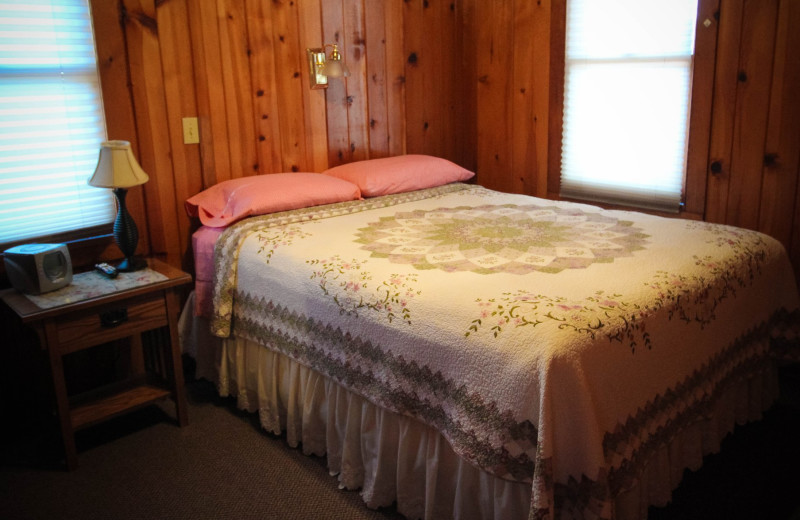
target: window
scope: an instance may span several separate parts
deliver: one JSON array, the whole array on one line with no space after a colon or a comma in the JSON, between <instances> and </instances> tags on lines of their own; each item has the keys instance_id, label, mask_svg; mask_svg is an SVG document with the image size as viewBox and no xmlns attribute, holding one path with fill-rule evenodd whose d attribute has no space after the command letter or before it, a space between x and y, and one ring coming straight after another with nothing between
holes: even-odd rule
<instances>
[{"instance_id":1,"label":"window","mask_svg":"<svg viewBox=\"0 0 800 520\"><path fill-rule=\"evenodd\" d=\"M37 237L105 224L113 221L115 210L111 191L86 185L96 166L100 144L106 136L88 0L0 0L0 243L18 242Z\"/></svg>"},{"instance_id":2,"label":"window","mask_svg":"<svg viewBox=\"0 0 800 520\"><path fill-rule=\"evenodd\" d=\"M567 4L566 49L561 180L561 196L673 212L679 211L684 184L697 0L570 0Z\"/></svg>"}]
</instances>

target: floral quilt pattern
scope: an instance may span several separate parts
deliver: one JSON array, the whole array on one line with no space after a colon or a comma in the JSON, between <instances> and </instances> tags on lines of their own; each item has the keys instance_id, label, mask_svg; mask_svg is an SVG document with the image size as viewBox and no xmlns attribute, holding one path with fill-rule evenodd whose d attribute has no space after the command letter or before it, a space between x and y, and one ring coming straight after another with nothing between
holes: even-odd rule
<instances>
[{"instance_id":1,"label":"floral quilt pattern","mask_svg":"<svg viewBox=\"0 0 800 520\"><path fill-rule=\"evenodd\" d=\"M353 315L357 316L359 311L369 310L384 315L390 324L396 317L411 325L411 312L409 308L409 301L422 293L413 288L417 281L416 274L400 274L392 273L387 280L373 284L372 277L365 265L367 261L361 262L356 259L349 261L343 261L338 254L328 259L307 260L307 264L316 268L311 275L311 279L317 280L321 291L332 299L340 310L340 314Z\"/></svg>"},{"instance_id":2,"label":"floral quilt pattern","mask_svg":"<svg viewBox=\"0 0 800 520\"><path fill-rule=\"evenodd\" d=\"M650 294L644 303L631 302L624 294L608 294L602 289L579 300L562 297L538 294L522 289L492 298L476 298L479 316L471 322L465 335L477 333L487 327L496 338L508 327L536 327L544 324L556 327L560 330L587 335L593 339L601 335L610 340L626 343L634 353L637 346L652 348L651 337L645 326L646 320L663 310L668 320L678 319L684 322L694 322L703 327L715 320L715 311L719 304L736 294L737 289L746 288L760 272L766 258L764 239L760 233L734 228L691 223L687 227L691 229L702 229L708 232L707 243L730 250L730 255L721 258L710 255L693 256L696 265L705 269L700 273L685 274L677 272L655 271L650 280L644 280L642 290Z\"/></svg>"},{"instance_id":3,"label":"floral quilt pattern","mask_svg":"<svg viewBox=\"0 0 800 520\"><path fill-rule=\"evenodd\" d=\"M506 204L470 206L401 212L380 219L359 230L357 241L375 257L385 258L394 263L410 264L419 269L441 269L445 271L469 271L481 274L489 274L498 272L524 274L534 271L557 273L565 269L585 268L595 262L611 262L618 257L632 255L634 251L643 248L647 237L629 221L624 221L593 212L551 206Z\"/></svg>"}]
</instances>

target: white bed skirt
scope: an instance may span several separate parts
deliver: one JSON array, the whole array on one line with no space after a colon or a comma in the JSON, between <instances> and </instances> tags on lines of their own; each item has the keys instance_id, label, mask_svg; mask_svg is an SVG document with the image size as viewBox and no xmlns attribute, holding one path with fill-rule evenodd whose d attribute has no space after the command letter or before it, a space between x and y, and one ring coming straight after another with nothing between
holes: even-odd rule
<instances>
[{"instance_id":1,"label":"white bed skirt","mask_svg":"<svg viewBox=\"0 0 800 520\"><path fill-rule=\"evenodd\" d=\"M261 425L268 431L285 435L291 447L301 447L304 454L326 456L330 474L337 475L341 488L360 489L365 505L374 508L396 504L397 510L409 519L496 519L511 520L529 518L531 484L507 481L490 475L460 458L436 430L414 419L382 409L316 372L254 342L238 338L222 339L210 335L207 320L193 316L194 302L190 296L180 320L182 348L197 361L196 376L216 383L221 396L235 396L239 408L259 414ZM648 506L665 506L686 469L699 469L704 455L718 451L721 440L738 424L757 420L778 395L777 368L771 365L749 378L736 381L716 398L703 417L676 435L652 457L634 487L617 497L613 514L615 519L646 519Z\"/></svg>"}]
</instances>

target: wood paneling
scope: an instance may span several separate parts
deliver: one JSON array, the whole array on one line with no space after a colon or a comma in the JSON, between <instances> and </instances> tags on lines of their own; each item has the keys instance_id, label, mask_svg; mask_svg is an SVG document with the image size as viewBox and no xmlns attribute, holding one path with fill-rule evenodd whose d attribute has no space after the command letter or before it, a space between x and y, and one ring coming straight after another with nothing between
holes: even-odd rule
<instances>
[{"instance_id":1,"label":"wood paneling","mask_svg":"<svg viewBox=\"0 0 800 520\"><path fill-rule=\"evenodd\" d=\"M224 116L227 122L228 136L228 146L230 154L230 171L226 177L237 178L260 173L256 144L257 142L253 114L254 97L251 90L251 74L249 56L248 28L246 21L245 3L240 0L217 0L217 16L220 40L220 50L222 57L222 73L225 111Z\"/></svg>"},{"instance_id":2,"label":"wood paneling","mask_svg":"<svg viewBox=\"0 0 800 520\"><path fill-rule=\"evenodd\" d=\"M201 174L203 189L230 178L230 153L227 144L229 139L224 110L224 89L222 75L221 55L215 0L170 0L174 2L186 2L191 42L195 90L197 101L197 114L199 122L200 148L202 167L201 172L176 172L176 176Z\"/></svg>"},{"instance_id":3,"label":"wood paneling","mask_svg":"<svg viewBox=\"0 0 800 520\"><path fill-rule=\"evenodd\" d=\"M251 87L250 91L253 96L253 117L256 134L256 145L259 168L259 172L275 172L282 171L283 166L280 146L276 146L280 138L279 114L275 68L275 38L273 32L270 3L259 0L245 0L246 15L249 44L249 59L251 70Z\"/></svg>"},{"instance_id":4,"label":"wood paneling","mask_svg":"<svg viewBox=\"0 0 800 520\"><path fill-rule=\"evenodd\" d=\"M163 3L158 9L160 53L164 75L163 85L166 108L166 127L168 131L169 152L172 162L172 178L174 182L174 201L164 201L165 204L171 203L176 209L172 216L174 220L169 224L177 229L180 248L177 252L183 259L180 264L173 262L174 265L190 266L191 256L188 252L191 239L192 223L184 216L182 204L184 200L200 191L202 187L202 175L178 175L177 172L201 172L200 148L198 144L184 145L182 119L186 117L197 117L197 102L194 86L194 73L186 2L172 2ZM171 245L168 250L171 254L170 258L176 258L176 253Z\"/></svg>"},{"instance_id":5,"label":"wood paneling","mask_svg":"<svg viewBox=\"0 0 800 520\"><path fill-rule=\"evenodd\" d=\"M790 252L796 274L800 274L800 235L798 231L800 204L797 181L800 174L800 100L797 95L800 90L800 37L795 29L800 21L800 0L720 0L720 34L718 46L710 139L710 161L720 161L722 172L709 175L706 211L706 219L762 231L780 240Z\"/></svg>"},{"instance_id":6,"label":"wood paneling","mask_svg":"<svg viewBox=\"0 0 800 520\"><path fill-rule=\"evenodd\" d=\"M327 103L326 108L328 131L328 143L327 154L331 166L349 162L351 155L348 124L348 104L347 99L350 80L345 81L330 78L325 94ZM344 38L343 0L330 0L322 3L323 35L320 41L326 43L337 44L342 55L347 57L347 48ZM361 80L355 76L354 81ZM307 88L304 84L303 88Z\"/></svg>"},{"instance_id":7,"label":"wood paneling","mask_svg":"<svg viewBox=\"0 0 800 520\"><path fill-rule=\"evenodd\" d=\"M550 121L549 117L552 81L540 81L544 77L549 77L553 59L551 41L554 30L552 26L555 22L553 16L553 1L543 0L531 5L530 18L532 25L530 35L524 30L515 30L516 37L523 42L529 38L532 42L533 48L529 56L522 60L517 60L517 67L529 72L522 76L525 80L519 86L521 95L528 95L527 104L532 111L532 116L525 124L524 131L534 136L533 143L527 142L526 149L530 148L534 154L531 158L527 152L523 154L516 151L515 171L530 172L530 165L536 165L531 174L524 175L525 181L525 193L535 195L543 198L547 196L548 188L548 164ZM526 22L522 27L529 27Z\"/></svg>"},{"instance_id":8,"label":"wood paneling","mask_svg":"<svg viewBox=\"0 0 800 520\"><path fill-rule=\"evenodd\" d=\"M758 224L763 165L773 61L777 8L778 0L745 0L741 37L741 48L737 78L737 95L734 116L733 148L731 156L731 171L725 223L756 229Z\"/></svg>"},{"instance_id":9,"label":"wood paneling","mask_svg":"<svg viewBox=\"0 0 800 520\"><path fill-rule=\"evenodd\" d=\"M150 180L144 186L147 219L138 225L146 224L149 232L151 253L164 255L169 263L176 265L180 263L181 255L177 221L177 206L175 202L175 184L168 122L164 117L167 112L165 93L165 79L162 71L161 48L154 0L125 0L123 5L126 13L124 20L131 87L136 124L139 161L142 167L150 176Z\"/></svg>"},{"instance_id":10,"label":"wood paneling","mask_svg":"<svg viewBox=\"0 0 800 520\"><path fill-rule=\"evenodd\" d=\"M477 121L478 129L477 166L479 183L491 188L546 197L548 179L549 117L551 94L550 70L552 57L551 40L552 24L560 24L553 16L554 1L531 2L516 0L497 0L492 2L476 2L476 14L473 29L476 35L477 87Z\"/></svg>"},{"instance_id":11,"label":"wood paneling","mask_svg":"<svg viewBox=\"0 0 800 520\"><path fill-rule=\"evenodd\" d=\"M385 67L385 71L379 67L369 69L378 79L383 71L386 84L386 120L383 124L387 127L388 155L392 156L406 154L406 119L405 115L406 101L405 41L403 17L403 0L387 0L381 3L384 7L383 33L385 43L383 63ZM382 144L379 136L378 140L371 140L371 145L376 150L378 155L382 154ZM376 106L373 102L371 106L375 111L377 117L383 112L379 100ZM374 118L377 125L381 125L381 121L371 116L370 127ZM374 52L374 46L368 46L369 53ZM375 17L376 23L381 22ZM373 30L372 25L367 26Z\"/></svg>"},{"instance_id":12,"label":"wood paneling","mask_svg":"<svg viewBox=\"0 0 800 520\"><path fill-rule=\"evenodd\" d=\"M800 73L800 23L800 1L782 0L780 4L779 23L777 32L772 85L766 142L764 149L765 161L760 207L769 210L761 210L758 229L792 246L795 259L800 257L796 255L800 248L799 237L792 242L792 215L796 213L795 209L800 165ZM795 262L796 267L800 269L800 262ZM795 216L794 221L800 223Z\"/></svg>"},{"instance_id":13,"label":"wood paneling","mask_svg":"<svg viewBox=\"0 0 800 520\"><path fill-rule=\"evenodd\" d=\"M743 18L743 0L727 0L722 4L719 16L718 50L716 60L712 120L712 126L715 130L714 135L710 142L710 162L718 164L719 168L709 175L705 214L708 221L715 222L725 222L731 171L735 111L731 108L736 106L738 66L739 62L741 26Z\"/></svg>"},{"instance_id":14,"label":"wood paneling","mask_svg":"<svg viewBox=\"0 0 800 520\"><path fill-rule=\"evenodd\" d=\"M144 248L185 267L192 225L182 209L185 198L218 182L246 175L291 171L320 171L343 162L406 153L425 153L445 157L477 172L477 182L491 188L557 198L566 0L383 0L123 0L115 3L92 0L110 137L132 140L151 182L131 193L131 209L145 231ZM760 229L783 240L800 266L800 196L797 192L800 139L798 38L799 0L701 0L698 25L709 18L711 25L698 32L685 215ZM352 76L331 80L328 90L310 90L305 48L337 43ZM180 119L199 117L200 145L183 145ZM708 175L708 167L713 160L722 163L721 174Z\"/></svg>"},{"instance_id":15,"label":"wood paneling","mask_svg":"<svg viewBox=\"0 0 800 520\"><path fill-rule=\"evenodd\" d=\"M491 2L478 2L476 9L476 26L479 30L477 37L477 114L478 134L477 181L484 186L501 191L513 191L515 185L512 158L514 139L526 139L528 134L515 135L513 131L513 69L513 36L514 0L499 0Z\"/></svg>"},{"instance_id":16,"label":"wood paneling","mask_svg":"<svg viewBox=\"0 0 800 520\"><path fill-rule=\"evenodd\" d=\"M350 77L344 82L340 82L345 85L345 96L343 102L347 113L348 141L349 151L348 162L363 160L371 157L370 151L369 128L369 104L367 84L366 38L365 15L366 6L359 0L343 0L342 11L344 34L343 48L342 56L350 71Z\"/></svg>"},{"instance_id":17,"label":"wood paneling","mask_svg":"<svg viewBox=\"0 0 800 520\"><path fill-rule=\"evenodd\" d=\"M328 146L328 139L325 92L303 89L305 126L309 133L310 150L326 150ZM299 28L301 41L305 42L308 47L322 46L322 40L317 41L322 31L322 20L320 6L317 2L304 2L299 4L300 12ZM329 166L326 154L320 153L313 153L310 158L311 166L311 171L321 172ZM303 86L308 85L310 81L310 70L308 66L301 66Z\"/></svg>"},{"instance_id":18,"label":"wood paneling","mask_svg":"<svg viewBox=\"0 0 800 520\"><path fill-rule=\"evenodd\" d=\"M702 217L705 205L708 169L709 165L709 147L712 110L713 104L715 63L717 48L719 22L718 17L720 0L703 0L699 5L696 27L696 35L689 134L691 138L688 144L686 182L684 193L685 212Z\"/></svg>"},{"instance_id":19,"label":"wood paneling","mask_svg":"<svg viewBox=\"0 0 800 520\"><path fill-rule=\"evenodd\" d=\"M376 6L368 10L365 14L365 26L369 28L364 39L364 47L370 51L366 53L366 69L371 72L366 79L367 97L373 107L370 111L370 118L368 122L369 141L374 157L382 157L390 155L389 150L390 143L388 122L389 118L387 79L388 70L386 66L387 54L387 47L386 22L388 6L383 2L378 2Z\"/></svg>"},{"instance_id":20,"label":"wood paneling","mask_svg":"<svg viewBox=\"0 0 800 520\"><path fill-rule=\"evenodd\" d=\"M422 22L425 37L422 55L422 88L426 94L423 98L423 123L424 141L421 153L441 156L447 159L456 159L456 142L454 138L454 118L462 107L456 96L456 84L463 79L457 66L457 59L459 48L456 42L457 22L454 3L448 0L423 1ZM432 33L438 36L431 40Z\"/></svg>"},{"instance_id":21,"label":"wood paneling","mask_svg":"<svg viewBox=\"0 0 800 520\"><path fill-rule=\"evenodd\" d=\"M547 76L550 80L550 88L548 117L547 178L547 197L558 198L560 190L561 151L561 135L563 131L563 111L566 47L566 0L551 0L550 47L550 66L547 71Z\"/></svg>"},{"instance_id":22,"label":"wood paneling","mask_svg":"<svg viewBox=\"0 0 800 520\"><path fill-rule=\"evenodd\" d=\"M790 251L797 281L800 285L800 180L800 98L797 94L800 90L800 32L796 31L800 24L800 0L782 0L780 10L778 40L776 56L781 58L775 68L776 74L773 83L780 95L773 95L773 100L778 99L771 108L771 114L781 114L770 118L770 122L781 121L772 125L768 134L767 153L777 153L776 162L770 169L765 182L763 205L775 204L775 212L762 212L762 223L763 229L790 244ZM793 212L788 210L794 195L794 203ZM768 197L774 197L771 201Z\"/></svg>"},{"instance_id":23,"label":"wood paneling","mask_svg":"<svg viewBox=\"0 0 800 520\"><path fill-rule=\"evenodd\" d=\"M435 94L425 92L423 85L423 67L425 63L425 37L422 12L423 8L423 0L410 0L403 3L403 17L404 39L405 46L403 52L406 92L405 108L403 116L406 122L406 140L408 153L422 153L424 146L424 96Z\"/></svg>"}]
</instances>

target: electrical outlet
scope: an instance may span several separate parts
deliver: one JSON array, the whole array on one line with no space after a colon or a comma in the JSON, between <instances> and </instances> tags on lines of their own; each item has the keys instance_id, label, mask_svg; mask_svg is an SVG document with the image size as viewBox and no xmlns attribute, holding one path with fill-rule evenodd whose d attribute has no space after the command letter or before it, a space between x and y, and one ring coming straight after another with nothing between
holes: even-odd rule
<instances>
[{"instance_id":1,"label":"electrical outlet","mask_svg":"<svg viewBox=\"0 0 800 520\"><path fill-rule=\"evenodd\" d=\"M182 118L184 144L194 144L199 143L199 138L198 119L195 117Z\"/></svg>"}]
</instances>

